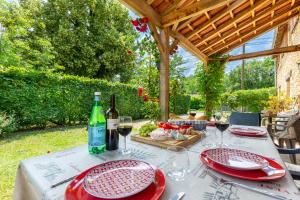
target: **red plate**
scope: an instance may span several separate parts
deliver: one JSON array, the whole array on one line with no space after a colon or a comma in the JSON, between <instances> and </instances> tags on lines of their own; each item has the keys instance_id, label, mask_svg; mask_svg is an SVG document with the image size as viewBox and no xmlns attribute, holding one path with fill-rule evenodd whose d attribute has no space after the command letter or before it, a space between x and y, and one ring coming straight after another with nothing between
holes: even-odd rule
<instances>
[{"instance_id":1,"label":"red plate","mask_svg":"<svg viewBox=\"0 0 300 200\"><path fill-rule=\"evenodd\" d=\"M110 199L118 199L128 197L138 193L142 191L147 188L150 184L154 182L155 176L155 171L153 167L148 163L142 161L126 159L127 160L116 160L103 163L92 169L86 174L83 185L86 191L90 194L94 196L99 198Z\"/></svg>"},{"instance_id":2,"label":"red plate","mask_svg":"<svg viewBox=\"0 0 300 200\"><path fill-rule=\"evenodd\" d=\"M259 137L264 136L268 133L265 131L263 131L251 128L230 128L228 129L231 133L242 136Z\"/></svg>"},{"instance_id":3,"label":"red plate","mask_svg":"<svg viewBox=\"0 0 300 200\"><path fill-rule=\"evenodd\" d=\"M258 155L269 162L269 166L270 166L278 170L283 170L283 172L275 175L269 176L263 171L261 170L250 170L252 171L244 170L238 170L226 167L213 161L208 158L206 153L209 149L204 151L200 154L200 158L203 162L205 164L212 169L218 172L231 176L243 179L258 181L265 181L276 180L281 178L285 176L285 169L279 164L275 161L266 157Z\"/></svg>"},{"instance_id":4,"label":"red plate","mask_svg":"<svg viewBox=\"0 0 300 200\"><path fill-rule=\"evenodd\" d=\"M165 181L165 177L162 171L158 169L157 168L155 175L155 183L153 183L144 190L141 192L132 196L124 198L120 198L117 200L159 200L163 193L165 189L166 184ZM83 183L85 175L92 169L96 168L98 166L95 166L83 172L79 175L70 183L66 189L65 194L65 200L108 200L106 199L98 198L93 196L86 192L83 186Z\"/></svg>"}]
</instances>

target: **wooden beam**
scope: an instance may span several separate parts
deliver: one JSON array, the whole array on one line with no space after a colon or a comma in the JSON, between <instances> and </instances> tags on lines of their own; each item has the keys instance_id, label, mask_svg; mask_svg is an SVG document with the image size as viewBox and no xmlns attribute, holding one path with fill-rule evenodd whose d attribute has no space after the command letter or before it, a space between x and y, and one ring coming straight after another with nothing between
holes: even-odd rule
<instances>
[{"instance_id":1,"label":"wooden beam","mask_svg":"<svg viewBox=\"0 0 300 200\"><path fill-rule=\"evenodd\" d=\"M218 52L223 53L221 54L227 53L233 49L238 47L242 45L242 44L259 36L264 33L273 29L274 28L286 23L289 19L295 16L297 16L297 13L293 13L295 14L292 14L287 17L283 18L283 19L276 22L271 21L270 24L272 23L272 25L267 24L263 26L256 29L257 33L253 35L253 32L246 33L242 35L241 34L241 39L247 38L246 40L236 44L233 44L237 42L235 41L229 43L231 44L227 44L227 46L224 45L224 47L214 51L215 52L210 52L209 55L211 55ZM232 47L228 48L226 49L228 50L220 51L222 50L226 47L230 47L228 46L233 45ZM257 31L257 29L264 27L267 26L263 30ZM250 37L247 36L251 35L250 36Z\"/></svg>"},{"instance_id":2,"label":"wooden beam","mask_svg":"<svg viewBox=\"0 0 300 200\"><path fill-rule=\"evenodd\" d=\"M226 33L221 39L225 40L231 37L236 34L239 34L240 31L247 27L251 24L253 24L253 28L256 28L255 23L257 21L269 15L271 15L271 13L279 8L283 5L287 3L286 0L281 0L283 1L280 1L276 4L271 7L271 8L266 10L266 9L258 15L255 16L250 22L242 24L236 28L232 28L230 33ZM211 43L211 44L202 50L205 51L211 47L216 45L217 44L221 42L219 41L214 42L216 43ZM275 16L273 14L272 19L275 18L279 17L283 14L285 14L285 12L281 13L280 13Z\"/></svg>"},{"instance_id":3,"label":"wooden beam","mask_svg":"<svg viewBox=\"0 0 300 200\"><path fill-rule=\"evenodd\" d=\"M183 22L181 22L177 29L180 30L184 28L189 24L196 20L199 16L198 14L197 16L195 16Z\"/></svg>"},{"instance_id":4,"label":"wooden beam","mask_svg":"<svg viewBox=\"0 0 300 200\"><path fill-rule=\"evenodd\" d=\"M187 50L189 51L205 63L208 61L208 56L206 55L197 48L186 38L181 34L177 32L170 32L170 35L174 38L178 40L181 45L182 46Z\"/></svg>"},{"instance_id":5,"label":"wooden beam","mask_svg":"<svg viewBox=\"0 0 300 200\"><path fill-rule=\"evenodd\" d=\"M150 21L149 22L149 27L151 31L153 37L155 41L160 52L160 53L164 53L165 50L164 50L161 39L160 35L158 34L156 26Z\"/></svg>"},{"instance_id":6,"label":"wooden beam","mask_svg":"<svg viewBox=\"0 0 300 200\"><path fill-rule=\"evenodd\" d=\"M227 4L227 3L232 0L200 0L202 1L198 1L189 6L183 9L180 9L171 13L167 15L162 17L162 22L165 27L169 26L175 23L183 21L192 17L197 16L200 14L205 12L216 8Z\"/></svg>"},{"instance_id":7,"label":"wooden beam","mask_svg":"<svg viewBox=\"0 0 300 200\"><path fill-rule=\"evenodd\" d=\"M228 20L228 21L219 26L217 30L213 30L203 37L203 40L198 42L199 43L195 45L198 46L199 46L202 44L206 41L209 40L218 35L218 32L221 32L232 26L233 24L238 22L240 20L244 18L248 15L254 10L262 6L267 3L269 2L265 0L257 0L257 1L254 6L255 7L250 7L235 15L235 16L232 20Z\"/></svg>"},{"instance_id":8,"label":"wooden beam","mask_svg":"<svg viewBox=\"0 0 300 200\"><path fill-rule=\"evenodd\" d=\"M145 0L119 0L120 2L130 9L137 12L140 15L148 17L156 26L161 27L162 27L161 18L159 14L149 5L147 3Z\"/></svg>"},{"instance_id":9,"label":"wooden beam","mask_svg":"<svg viewBox=\"0 0 300 200\"><path fill-rule=\"evenodd\" d=\"M279 48L277 48L269 50L262 51L251 53L243 54L234 56L230 56L228 59L228 61L232 61L246 59L259 57L275 55L283 53L293 52L298 51L300 51L300 45L294 45L292 46L285 47Z\"/></svg>"},{"instance_id":10,"label":"wooden beam","mask_svg":"<svg viewBox=\"0 0 300 200\"><path fill-rule=\"evenodd\" d=\"M147 0L147 4L151 5L155 0Z\"/></svg>"},{"instance_id":11,"label":"wooden beam","mask_svg":"<svg viewBox=\"0 0 300 200\"><path fill-rule=\"evenodd\" d=\"M170 13L171 12L175 11L175 10L184 4L187 0L175 0L173 4L166 9L163 13L160 14L163 16L164 16Z\"/></svg>"},{"instance_id":12,"label":"wooden beam","mask_svg":"<svg viewBox=\"0 0 300 200\"><path fill-rule=\"evenodd\" d=\"M189 39L191 38L196 34L197 34L202 31L206 29L211 25L215 23L217 21L221 19L228 14L228 12L232 13L233 10L242 4L246 0L238 0L224 10L218 13L212 18L202 25L198 27L193 31L187 35L188 40Z\"/></svg>"},{"instance_id":13,"label":"wooden beam","mask_svg":"<svg viewBox=\"0 0 300 200\"><path fill-rule=\"evenodd\" d=\"M159 55L161 55L160 68L160 102L161 120L163 121L167 121L169 117L169 29L165 28L161 30L160 35L160 39L162 42L163 48L167 51L165 51Z\"/></svg>"},{"instance_id":14,"label":"wooden beam","mask_svg":"<svg viewBox=\"0 0 300 200\"><path fill-rule=\"evenodd\" d=\"M179 43L177 39L176 38L170 46L169 49L169 53L171 53L175 48L178 44Z\"/></svg>"}]
</instances>

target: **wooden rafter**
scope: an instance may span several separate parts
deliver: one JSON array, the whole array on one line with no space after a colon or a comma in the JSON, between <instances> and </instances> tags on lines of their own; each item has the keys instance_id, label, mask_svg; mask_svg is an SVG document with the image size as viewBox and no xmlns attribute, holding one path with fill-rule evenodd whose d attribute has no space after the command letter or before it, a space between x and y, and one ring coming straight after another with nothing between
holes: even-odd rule
<instances>
[{"instance_id":1,"label":"wooden rafter","mask_svg":"<svg viewBox=\"0 0 300 200\"><path fill-rule=\"evenodd\" d=\"M177 30L180 30L184 28L189 24L191 23L199 17L200 16L195 16L185 21L182 21L178 27Z\"/></svg>"},{"instance_id":2,"label":"wooden rafter","mask_svg":"<svg viewBox=\"0 0 300 200\"><path fill-rule=\"evenodd\" d=\"M172 52L178 44L179 42L176 38L172 43L169 48L169 52Z\"/></svg>"},{"instance_id":3,"label":"wooden rafter","mask_svg":"<svg viewBox=\"0 0 300 200\"><path fill-rule=\"evenodd\" d=\"M200 58L205 64L208 60L208 56L206 55L193 45L192 44L191 42L182 35L180 33L174 32L170 32L170 35L174 38L178 40L181 45L182 46L187 50L189 51L197 57Z\"/></svg>"},{"instance_id":4,"label":"wooden rafter","mask_svg":"<svg viewBox=\"0 0 300 200\"><path fill-rule=\"evenodd\" d=\"M166 51L163 47L161 39L159 33L157 31L156 27L153 22L150 21L149 23L149 27L154 38L156 42L158 48L160 52L160 53L164 53Z\"/></svg>"},{"instance_id":5,"label":"wooden rafter","mask_svg":"<svg viewBox=\"0 0 300 200\"><path fill-rule=\"evenodd\" d=\"M226 60L231 61L246 59L253 58L267 56L276 55L278 54L291 52L300 51L300 45L294 45L292 46L277 48L269 50L262 51L251 53L244 54L233 56L231 56Z\"/></svg>"},{"instance_id":6,"label":"wooden rafter","mask_svg":"<svg viewBox=\"0 0 300 200\"><path fill-rule=\"evenodd\" d=\"M189 39L193 37L196 34L206 29L210 26L214 24L214 23L222 18L228 14L228 12L233 13L231 12L245 1L243 0L238 0L231 5L226 8L226 9L219 13L209 20L204 24L200 26L186 36Z\"/></svg>"},{"instance_id":7,"label":"wooden rafter","mask_svg":"<svg viewBox=\"0 0 300 200\"><path fill-rule=\"evenodd\" d=\"M161 15L164 16L168 14L173 11L174 11L178 8L182 6L187 0L175 0L173 4L164 11Z\"/></svg>"},{"instance_id":8,"label":"wooden rafter","mask_svg":"<svg viewBox=\"0 0 300 200\"><path fill-rule=\"evenodd\" d=\"M283 5L287 4L286 0L282 0L272 6L268 9L266 8L264 11L257 15L253 18L249 22L241 24L241 25L235 28L232 28L231 31L221 38L224 40L226 40L234 35L240 34L239 33L240 31L252 24L253 24L253 28L256 28L256 21L260 20L267 16L271 15L271 16L272 19L276 19L276 18L281 16L286 13L285 12L281 12L281 13L274 15L272 15L270 14L274 11L279 8ZM211 44L202 50L205 51L211 47L216 45L217 44L221 42L219 41L217 41ZM292 10L297 9L297 6L294 6L294 8L292 8ZM291 10L289 9L291 8L287 8L287 11Z\"/></svg>"},{"instance_id":9,"label":"wooden rafter","mask_svg":"<svg viewBox=\"0 0 300 200\"><path fill-rule=\"evenodd\" d=\"M183 9L180 9L173 12L167 15L162 17L162 22L164 27L169 26L175 23L177 23L198 15L205 12L213 9L227 4L227 2L232 1L230 0L201 0Z\"/></svg>"},{"instance_id":10,"label":"wooden rafter","mask_svg":"<svg viewBox=\"0 0 300 200\"><path fill-rule=\"evenodd\" d=\"M133 10L135 10L139 14L143 16L147 16L156 26L161 27L162 27L161 18L161 17L146 1L142 0L118 0L120 1L125 5Z\"/></svg>"},{"instance_id":11,"label":"wooden rafter","mask_svg":"<svg viewBox=\"0 0 300 200\"><path fill-rule=\"evenodd\" d=\"M236 43L236 41L228 43L227 42L227 46L221 48L216 51L208 53L211 55L217 52L223 53L227 53L232 49L236 48L240 46L244 43L259 36L260 35L269 31L276 27L277 27L285 23L286 23L286 21L293 17L297 16L298 13L293 13L295 14L288 15L288 17L286 17L280 20L277 20L275 23L274 20L271 21L267 24L261 27L260 28L264 27L263 28L262 30L257 30L258 28L256 29L256 34L253 34L254 30L253 31L253 32L246 33L241 35L242 42ZM230 46L230 48L227 48L226 50L222 50L228 46ZM272 22L274 23L271 23Z\"/></svg>"},{"instance_id":12,"label":"wooden rafter","mask_svg":"<svg viewBox=\"0 0 300 200\"><path fill-rule=\"evenodd\" d=\"M217 30L212 31L205 36L204 36L202 40L199 41L196 45L196 46L200 46L201 45L205 42L215 37L216 36L218 36L218 32L222 32L230 27L235 23L239 22L242 19L250 15L248 14L250 13L254 10L259 8L265 4L269 2L268 1L262 0L258 0L254 5L253 7L250 7L237 14L233 19L227 21L221 25L219 26Z\"/></svg>"}]
</instances>

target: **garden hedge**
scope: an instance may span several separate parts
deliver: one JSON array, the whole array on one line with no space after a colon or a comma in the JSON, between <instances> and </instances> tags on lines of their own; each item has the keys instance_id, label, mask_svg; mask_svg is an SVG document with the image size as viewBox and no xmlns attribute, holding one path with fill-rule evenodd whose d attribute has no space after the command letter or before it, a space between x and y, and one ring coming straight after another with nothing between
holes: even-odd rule
<instances>
[{"instance_id":1,"label":"garden hedge","mask_svg":"<svg viewBox=\"0 0 300 200\"><path fill-rule=\"evenodd\" d=\"M242 107L244 111L257 112L259 112L264 109L269 98L271 96L275 95L276 89L273 87L269 88L265 88L252 90L238 90L231 93L224 93L222 96L222 103L223 107L225 105L229 106L232 110L240 110Z\"/></svg>"},{"instance_id":2,"label":"garden hedge","mask_svg":"<svg viewBox=\"0 0 300 200\"><path fill-rule=\"evenodd\" d=\"M108 81L48 72L39 71L28 69L11 67L11 68L0 69L0 111L14 116L19 127L23 128L36 126L43 127L49 122L53 122L62 125L77 122L86 123L91 109L95 91L101 91L102 102L105 111L109 106L109 101L111 94L116 93L116 102L120 115L129 115L136 119L143 118L141 110L144 104L142 97L138 97L136 88L126 84L108 82ZM189 97L182 95L171 96L175 103L172 109L179 113L186 113L189 108Z\"/></svg>"},{"instance_id":3,"label":"garden hedge","mask_svg":"<svg viewBox=\"0 0 300 200\"><path fill-rule=\"evenodd\" d=\"M195 110L204 109L205 107L205 99L201 98L201 96L191 96L190 105L191 103L190 108L193 109L197 109Z\"/></svg>"}]
</instances>

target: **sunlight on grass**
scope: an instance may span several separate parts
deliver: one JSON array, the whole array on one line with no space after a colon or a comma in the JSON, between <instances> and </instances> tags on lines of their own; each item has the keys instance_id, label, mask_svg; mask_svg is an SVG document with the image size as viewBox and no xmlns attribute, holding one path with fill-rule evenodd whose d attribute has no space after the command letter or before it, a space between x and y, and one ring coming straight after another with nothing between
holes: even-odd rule
<instances>
[{"instance_id":1,"label":"sunlight on grass","mask_svg":"<svg viewBox=\"0 0 300 200\"><path fill-rule=\"evenodd\" d=\"M65 149L87 143L87 131L85 127L76 127L74 128L67 128L51 129L39 131L33 131L17 133L17 134L9 138L0 140L0 200L8 200L12 199L12 196L16 173L18 165L21 160L35 156L47 154L47 150L52 152L65 150Z\"/></svg>"}]
</instances>

